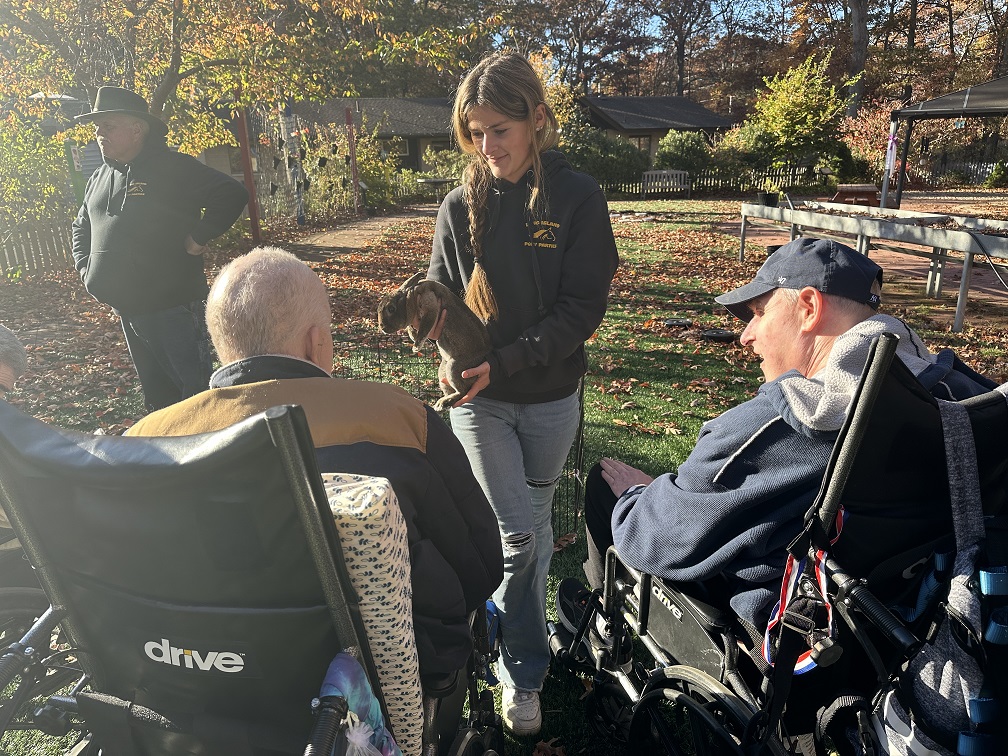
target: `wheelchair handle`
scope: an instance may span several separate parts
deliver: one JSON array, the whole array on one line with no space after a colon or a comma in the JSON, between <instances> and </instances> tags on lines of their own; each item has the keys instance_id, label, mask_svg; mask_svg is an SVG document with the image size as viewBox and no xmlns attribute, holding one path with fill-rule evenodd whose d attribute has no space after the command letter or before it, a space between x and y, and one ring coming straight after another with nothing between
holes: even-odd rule
<instances>
[{"instance_id":1,"label":"wheelchair handle","mask_svg":"<svg viewBox=\"0 0 1008 756\"><path fill-rule=\"evenodd\" d=\"M912 658L920 647L921 643L913 634L864 584L861 580L854 578L842 571L837 563L828 557L825 564L828 575L838 586L837 600L845 602L861 611L875 627L881 631L887 640L895 646L906 659Z\"/></svg>"}]
</instances>

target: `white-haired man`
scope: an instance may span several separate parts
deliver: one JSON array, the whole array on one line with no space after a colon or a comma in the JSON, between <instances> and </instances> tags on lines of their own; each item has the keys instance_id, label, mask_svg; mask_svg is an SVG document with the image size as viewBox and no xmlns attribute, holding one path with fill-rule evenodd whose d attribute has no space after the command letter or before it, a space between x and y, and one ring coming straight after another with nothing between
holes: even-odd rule
<instances>
[{"instance_id":1,"label":"white-haired man","mask_svg":"<svg viewBox=\"0 0 1008 756\"><path fill-rule=\"evenodd\" d=\"M380 476L390 479L406 521L411 552L414 623L421 677L449 675L463 666L471 649L468 615L482 606L503 578L503 557L496 517L474 476L460 443L437 414L396 386L331 378L333 351L329 297L321 280L304 262L278 248L258 248L224 266L212 287L207 302L207 324L214 345L224 365L211 378L209 390L146 417L131 428L128 435L173 436L218 430L275 405L300 404L305 410L321 470Z\"/></svg>"}]
</instances>

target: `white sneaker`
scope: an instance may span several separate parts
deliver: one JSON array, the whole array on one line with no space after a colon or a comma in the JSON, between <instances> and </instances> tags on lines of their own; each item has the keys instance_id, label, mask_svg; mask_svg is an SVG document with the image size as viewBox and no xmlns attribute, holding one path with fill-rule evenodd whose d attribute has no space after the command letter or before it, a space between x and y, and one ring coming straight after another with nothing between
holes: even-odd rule
<instances>
[{"instance_id":1,"label":"white sneaker","mask_svg":"<svg viewBox=\"0 0 1008 756\"><path fill-rule=\"evenodd\" d=\"M541 730L542 718L538 692L516 689L506 685L502 685L502 719L505 727L517 736L527 736L536 734Z\"/></svg>"}]
</instances>

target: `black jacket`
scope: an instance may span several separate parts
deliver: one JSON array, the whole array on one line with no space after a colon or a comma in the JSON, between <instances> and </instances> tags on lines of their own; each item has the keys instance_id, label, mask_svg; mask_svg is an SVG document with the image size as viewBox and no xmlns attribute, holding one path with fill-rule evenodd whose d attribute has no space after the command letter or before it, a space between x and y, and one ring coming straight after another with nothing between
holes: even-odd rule
<instances>
[{"instance_id":1,"label":"black jacket","mask_svg":"<svg viewBox=\"0 0 1008 756\"><path fill-rule=\"evenodd\" d=\"M311 363L283 356L262 356L236 362L219 369L211 379L212 389L144 417L127 432L132 436L176 436L219 430L275 405L298 404L304 408L315 447L320 471L382 476L391 482L406 523L410 550L414 629L421 675L441 675L463 667L472 647L468 615L481 608L503 578L503 555L497 520L473 474L462 446L436 412L396 387L385 384L333 379Z\"/></svg>"},{"instance_id":2,"label":"black jacket","mask_svg":"<svg viewBox=\"0 0 1008 756\"><path fill-rule=\"evenodd\" d=\"M201 245L225 232L240 215L250 195L241 183L187 155L170 150L162 139L151 133L139 155L129 165L107 160L89 179L83 203L73 224L73 253L75 265L91 296L127 315L154 312L205 299L208 290L202 257L187 254L184 241L188 235Z\"/></svg>"},{"instance_id":3,"label":"black jacket","mask_svg":"<svg viewBox=\"0 0 1008 756\"><path fill-rule=\"evenodd\" d=\"M575 172L560 152L548 151L541 156L549 212L541 221L531 219L528 211L531 171L514 184L497 179L488 197L488 217L483 242L483 263L499 309L499 317L487 324L494 348L489 356L491 384L480 393L483 397L518 403L536 403L560 399L573 393L587 368L583 343L593 334L605 314L609 288L619 261L605 198L597 182L586 174ZM460 187L448 194L439 211L428 278L443 283L461 296L475 267L470 245L468 214Z\"/></svg>"}]
</instances>

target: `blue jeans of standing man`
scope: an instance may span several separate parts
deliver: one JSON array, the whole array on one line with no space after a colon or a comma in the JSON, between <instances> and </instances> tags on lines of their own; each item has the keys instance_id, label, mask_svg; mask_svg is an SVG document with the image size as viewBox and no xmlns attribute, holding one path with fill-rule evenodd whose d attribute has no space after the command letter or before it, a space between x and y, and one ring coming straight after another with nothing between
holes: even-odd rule
<instances>
[{"instance_id":1,"label":"blue jeans of standing man","mask_svg":"<svg viewBox=\"0 0 1008 756\"><path fill-rule=\"evenodd\" d=\"M149 411L163 408L208 388L212 369L211 349L205 323L205 302L199 301L156 312L134 315L120 314L127 344L143 389L145 403Z\"/></svg>"},{"instance_id":2,"label":"blue jeans of standing man","mask_svg":"<svg viewBox=\"0 0 1008 756\"><path fill-rule=\"evenodd\" d=\"M505 684L521 690L540 691L549 665L549 651L545 623L546 580L553 549L552 506L554 492L580 422L580 403L577 393L560 400L534 404L516 404L478 397L450 412L452 428L465 449L475 475L495 511L501 532L504 556L504 580L492 597L499 610L502 643L498 675Z\"/></svg>"}]
</instances>

